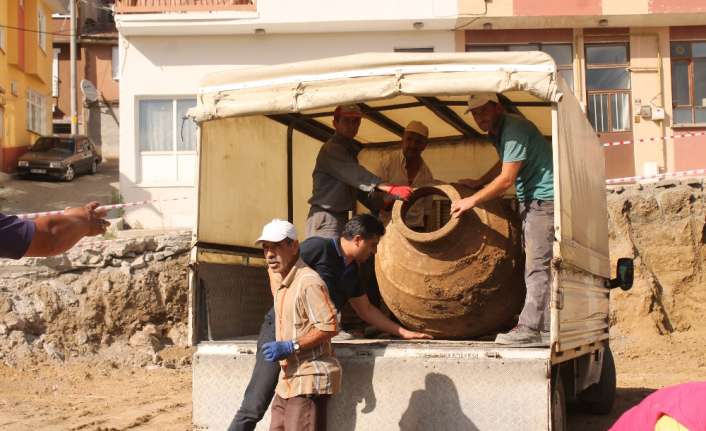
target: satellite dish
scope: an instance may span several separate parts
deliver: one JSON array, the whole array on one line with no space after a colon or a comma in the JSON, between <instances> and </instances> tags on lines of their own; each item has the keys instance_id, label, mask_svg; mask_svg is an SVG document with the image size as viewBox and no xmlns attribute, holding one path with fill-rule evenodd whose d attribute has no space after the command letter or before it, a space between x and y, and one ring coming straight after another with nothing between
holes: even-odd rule
<instances>
[{"instance_id":1,"label":"satellite dish","mask_svg":"<svg viewBox=\"0 0 706 431\"><path fill-rule=\"evenodd\" d=\"M81 90L85 98L89 102L94 102L98 100L98 92L96 88L93 83L88 80L84 79L80 81Z\"/></svg>"}]
</instances>

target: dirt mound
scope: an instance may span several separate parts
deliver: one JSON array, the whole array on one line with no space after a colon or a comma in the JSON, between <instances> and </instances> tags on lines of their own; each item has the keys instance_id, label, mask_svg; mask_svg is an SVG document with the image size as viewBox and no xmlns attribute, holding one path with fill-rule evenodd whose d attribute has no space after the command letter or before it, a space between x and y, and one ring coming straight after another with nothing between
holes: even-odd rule
<instances>
[{"instance_id":1,"label":"dirt mound","mask_svg":"<svg viewBox=\"0 0 706 431\"><path fill-rule=\"evenodd\" d=\"M185 346L187 342L187 264L188 238L186 247L182 238L177 237L174 244L163 238L161 251L158 241L153 238L145 238L90 244L73 251L74 259L65 257L58 268L49 266L47 270L30 273L12 271L6 268L0 273L0 360L12 365L26 360L47 358L62 360L75 356L94 354L137 365L162 362L159 352L166 346Z\"/></svg>"},{"instance_id":2,"label":"dirt mound","mask_svg":"<svg viewBox=\"0 0 706 431\"><path fill-rule=\"evenodd\" d=\"M635 284L630 292L613 291L611 297L611 332L614 337L633 337L649 344L651 336L689 332L696 334L706 334L706 321L702 318L706 311L706 225L705 221L703 179L663 182L656 184L613 189L608 195L612 259L632 256L635 260Z\"/></svg>"}]
</instances>

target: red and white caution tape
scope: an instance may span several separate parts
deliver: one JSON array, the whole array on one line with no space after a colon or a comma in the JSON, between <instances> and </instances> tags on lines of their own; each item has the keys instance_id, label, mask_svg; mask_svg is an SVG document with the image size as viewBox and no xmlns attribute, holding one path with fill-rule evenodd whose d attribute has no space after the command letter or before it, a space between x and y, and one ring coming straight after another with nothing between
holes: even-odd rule
<instances>
[{"instance_id":1,"label":"red and white caution tape","mask_svg":"<svg viewBox=\"0 0 706 431\"><path fill-rule=\"evenodd\" d=\"M650 142L656 142L664 140L672 139L676 139L689 137L706 136L706 132L692 132L690 133L676 134L657 137L645 138L635 140L631 140L608 142L603 144L604 147L609 147L623 145L628 145L637 143Z\"/></svg>"},{"instance_id":2,"label":"red and white caution tape","mask_svg":"<svg viewBox=\"0 0 706 431\"><path fill-rule=\"evenodd\" d=\"M619 178L610 179L606 180L606 184L610 185L617 184L635 182L644 180L657 179L657 180L667 178L684 177L693 176L706 175L706 169L696 169L694 170L690 170L644 176L638 176Z\"/></svg>"},{"instance_id":3,"label":"red and white caution tape","mask_svg":"<svg viewBox=\"0 0 706 431\"><path fill-rule=\"evenodd\" d=\"M114 209L126 208L170 201L186 200L190 197L177 197L175 198L169 198L158 200L147 200L125 203L99 206L96 210L103 210L108 211ZM62 210L51 211L34 213L18 214L17 217L21 219L33 219L41 216L60 215L64 213L63 209Z\"/></svg>"}]
</instances>

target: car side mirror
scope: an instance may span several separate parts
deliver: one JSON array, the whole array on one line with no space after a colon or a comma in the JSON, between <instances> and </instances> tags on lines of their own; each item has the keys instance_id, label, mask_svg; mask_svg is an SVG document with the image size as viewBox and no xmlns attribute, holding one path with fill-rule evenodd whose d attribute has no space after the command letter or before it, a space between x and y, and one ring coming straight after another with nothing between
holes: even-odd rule
<instances>
[{"instance_id":1,"label":"car side mirror","mask_svg":"<svg viewBox=\"0 0 706 431\"><path fill-rule=\"evenodd\" d=\"M610 290L619 287L625 291L630 290L633 285L634 273L634 263L632 258L619 258L617 262L616 273L616 278L612 279L608 282Z\"/></svg>"}]
</instances>

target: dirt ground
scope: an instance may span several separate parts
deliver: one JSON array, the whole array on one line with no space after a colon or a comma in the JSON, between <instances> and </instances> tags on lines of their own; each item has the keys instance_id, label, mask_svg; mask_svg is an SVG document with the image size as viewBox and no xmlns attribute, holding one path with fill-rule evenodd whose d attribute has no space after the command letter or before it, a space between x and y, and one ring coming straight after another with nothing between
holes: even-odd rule
<instances>
[{"instance_id":1,"label":"dirt ground","mask_svg":"<svg viewBox=\"0 0 706 431\"><path fill-rule=\"evenodd\" d=\"M0 366L0 430L81 430L94 431L117 430L167 430L182 431L191 429L191 370L189 366L173 369L155 366L141 367L123 367L109 361L93 361L83 358L63 364L48 363L12 368ZM706 380L706 333L686 332L673 335L627 341L616 339L613 344L618 375L617 399L613 413L607 416L592 416L571 410L567 428L572 431L606 430L625 411L637 403L654 390L666 386L696 380ZM187 348L172 352L176 356L187 356L192 354Z\"/></svg>"}]
</instances>

